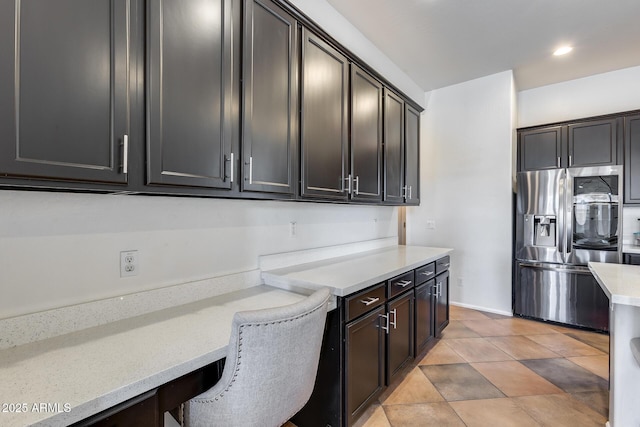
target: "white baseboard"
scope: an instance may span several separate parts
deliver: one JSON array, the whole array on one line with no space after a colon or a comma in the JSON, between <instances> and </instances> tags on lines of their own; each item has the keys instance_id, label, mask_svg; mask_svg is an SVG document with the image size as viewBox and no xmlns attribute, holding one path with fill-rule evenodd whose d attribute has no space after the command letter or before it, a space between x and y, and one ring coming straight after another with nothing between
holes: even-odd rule
<instances>
[{"instance_id":1,"label":"white baseboard","mask_svg":"<svg viewBox=\"0 0 640 427\"><path fill-rule=\"evenodd\" d=\"M469 304L452 301L450 301L450 305L458 306L464 308L487 312L502 315L511 317L513 316L512 312L508 312L480 306Z\"/></svg>"}]
</instances>

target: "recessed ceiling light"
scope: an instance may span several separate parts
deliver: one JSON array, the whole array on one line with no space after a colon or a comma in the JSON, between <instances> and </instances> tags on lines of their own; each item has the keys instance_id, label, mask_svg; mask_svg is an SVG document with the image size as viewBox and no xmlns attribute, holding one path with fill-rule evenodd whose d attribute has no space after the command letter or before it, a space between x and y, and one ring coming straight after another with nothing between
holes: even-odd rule
<instances>
[{"instance_id":1,"label":"recessed ceiling light","mask_svg":"<svg viewBox=\"0 0 640 427\"><path fill-rule=\"evenodd\" d=\"M564 46L559 48L553 53L555 56L559 56L564 55L572 51L573 48L570 46Z\"/></svg>"}]
</instances>

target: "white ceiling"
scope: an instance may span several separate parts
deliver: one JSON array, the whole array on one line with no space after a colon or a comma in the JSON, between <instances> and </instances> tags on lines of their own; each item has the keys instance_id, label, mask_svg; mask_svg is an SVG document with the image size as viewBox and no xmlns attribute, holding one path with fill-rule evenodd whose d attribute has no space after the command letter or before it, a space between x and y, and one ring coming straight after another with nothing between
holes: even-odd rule
<instances>
[{"instance_id":1,"label":"white ceiling","mask_svg":"<svg viewBox=\"0 0 640 427\"><path fill-rule=\"evenodd\" d=\"M427 91L512 69L518 91L624 68L640 65L640 0L327 0L330 4L357 28L421 87ZM564 44L573 44L574 51L562 57L553 57L553 50Z\"/></svg>"}]
</instances>

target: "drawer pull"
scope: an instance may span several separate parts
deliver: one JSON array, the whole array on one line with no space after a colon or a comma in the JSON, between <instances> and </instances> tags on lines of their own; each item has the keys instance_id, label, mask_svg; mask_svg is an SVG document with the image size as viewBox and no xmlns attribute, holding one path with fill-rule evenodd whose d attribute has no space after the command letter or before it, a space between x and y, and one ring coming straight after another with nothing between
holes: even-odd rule
<instances>
[{"instance_id":1,"label":"drawer pull","mask_svg":"<svg viewBox=\"0 0 640 427\"><path fill-rule=\"evenodd\" d=\"M369 297L369 299L367 300L360 300L360 302L367 306L368 306L377 302L381 299L377 297Z\"/></svg>"},{"instance_id":2,"label":"drawer pull","mask_svg":"<svg viewBox=\"0 0 640 427\"><path fill-rule=\"evenodd\" d=\"M450 263L445 263L443 264L440 265L447 268L450 266Z\"/></svg>"},{"instance_id":3,"label":"drawer pull","mask_svg":"<svg viewBox=\"0 0 640 427\"><path fill-rule=\"evenodd\" d=\"M426 276L428 276L426 277L436 274L432 271L424 271L419 274Z\"/></svg>"},{"instance_id":4,"label":"drawer pull","mask_svg":"<svg viewBox=\"0 0 640 427\"><path fill-rule=\"evenodd\" d=\"M404 280L403 281L399 281L394 283L394 285L399 286L400 286L403 288L404 288L412 284L412 281Z\"/></svg>"}]
</instances>

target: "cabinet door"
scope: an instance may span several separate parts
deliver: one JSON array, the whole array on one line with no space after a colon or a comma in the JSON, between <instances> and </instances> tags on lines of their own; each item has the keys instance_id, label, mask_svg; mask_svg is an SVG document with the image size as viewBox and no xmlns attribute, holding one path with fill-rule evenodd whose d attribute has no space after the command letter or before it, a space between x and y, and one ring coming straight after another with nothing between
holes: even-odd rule
<instances>
[{"instance_id":1,"label":"cabinet door","mask_svg":"<svg viewBox=\"0 0 640 427\"><path fill-rule=\"evenodd\" d=\"M414 326L415 321L414 316L414 303L415 299L413 289L388 303L389 329L387 351L387 384L390 384L393 378L409 361L413 360L415 347Z\"/></svg>"},{"instance_id":2,"label":"cabinet door","mask_svg":"<svg viewBox=\"0 0 640 427\"><path fill-rule=\"evenodd\" d=\"M347 200L347 189L346 182L348 137L347 116L349 74L347 58L309 31L303 28L302 73L302 120L301 125L302 175L301 196L342 200Z\"/></svg>"},{"instance_id":3,"label":"cabinet door","mask_svg":"<svg viewBox=\"0 0 640 427\"><path fill-rule=\"evenodd\" d=\"M563 134L561 125L547 128L523 131L518 132L518 171L526 171L566 167L565 156L563 152Z\"/></svg>"},{"instance_id":4,"label":"cabinet door","mask_svg":"<svg viewBox=\"0 0 640 427\"><path fill-rule=\"evenodd\" d=\"M624 264L635 265L640 265L640 254L633 254L625 253L624 256Z\"/></svg>"},{"instance_id":5,"label":"cabinet door","mask_svg":"<svg viewBox=\"0 0 640 427\"><path fill-rule=\"evenodd\" d=\"M624 155L625 161L624 169L625 177L625 203L640 203L640 115L625 117L624 121L625 135L625 151Z\"/></svg>"},{"instance_id":6,"label":"cabinet door","mask_svg":"<svg viewBox=\"0 0 640 427\"><path fill-rule=\"evenodd\" d=\"M377 201L382 201L382 183L381 179L382 163L382 103L383 89L382 84L352 63L351 69L351 171L353 182L353 190L350 197L354 200Z\"/></svg>"},{"instance_id":7,"label":"cabinet door","mask_svg":"<svg viewBox=\"0 0 640 427\"><path fill-rule=\"evenodd\" d=\"M255 191L290 194L294 194L294 169L295 149L297 145L297 107L298 91L297 80L298 38L297 21L270 0L250 0L245 3L243 69L244 99L243 109L242 176L242 190L247 191Z\"/></svg>"},{"instance_id":8,"label":"cabinet door","mask_svg":"<svg viewBox=\"0 0 640 427\"><path fill-rule=\"evenodd\" d=\"M432 317L433 317L433 309L432 288L435 287L435 280L433 278L415 289L415 297L416 315L415 319L416 341L416 356L420 353L434 336Z\"/></svg>"},{"instance_id":9,"label":"cabinet door","mask_svg":"<svg viewBox=\"0 0 640 427\"><path fill-rule=\"evenodd\" d=\"M609 120L592 121L568 125L568 167L607 165L617 165L618 143L617 119L607 119Z\"/></svg>"},{"instance_id":10,"label":"cabinet door","mask_svg":"<svg viewBox=\"0 0 640 427\"><path fill-rule=\"evenodd\" d=\"M33 177L58 180L127 183L127 169L123 163L126 159L128 144L123 144L129 128L129 2L125 0L41 1L4 1L0 3L0 131L0 174L22 177Z\"/></svg>"},{"instance_id":11,"label":"cabinet door","mask_svg":"<svg viewBox=\"0 0 640 427\"><path fill-rule=\"evenodd\" d=\"M405 203L411 205L419 205L419 165L420 161L419 156L419 142L420 136L419 129L420 113L409 105L405 104L405 184L406 188L405 193Z\"/></svg>"},{"instance_id":12,"label":"cabinet door","mask_svg":"<svg viewBox=\"0 0 640 427\"><path fill-rule=\"evenodd\" d=\"M402 99L389 90L385 89L384 102L384 161L385 165L384 188L384 201L392 203L404 203L404 107L404 103Z\"/></svg>"},{"instance_id":13,"label":"cabinet door","mask_svg":"<svg viewBox=\"0 0 640 427\"><path fill-rule=\"evenodd\" d=\"M385 371L386 333L382 328L388 325L386 316L384 316L386 306L382 306L359 320L347 324L345 333L346 341L345 353L346 359L346 377L345 381L346 393L346 404L347 424L352 425L353 423L385 387Z\"/></svg>"},{"instance_id":14,"label":"cabinet door","mask_svg":"<svg viewBox=\"0 0 640 427\"><path fill-rule=\"evenodd\" d=\"M148 2L147 76L148 116L147 142L148 158L148 183L230 189L233 178L233 164L231 150L231 97L233 77L232 50L231 0L166 0Z\"/></svg>"},{"instance_id":15,"label":"cabinet door","mask_svg":"<svg viewBox=\"0 0 640 427\"><path fill-rule=\"evenodd\" d=\"M436 337L439 337L444 328L448 325L449 321L449 271L445 271L437 276L435 280L436 281L435 298L435 318L434 333Z\"/></svg>"}]
</instances>

